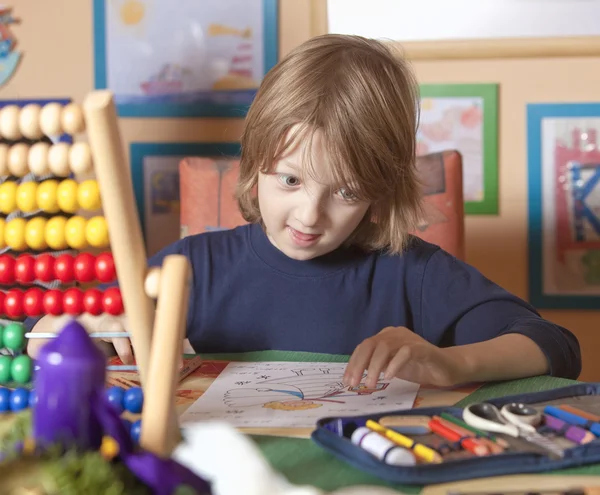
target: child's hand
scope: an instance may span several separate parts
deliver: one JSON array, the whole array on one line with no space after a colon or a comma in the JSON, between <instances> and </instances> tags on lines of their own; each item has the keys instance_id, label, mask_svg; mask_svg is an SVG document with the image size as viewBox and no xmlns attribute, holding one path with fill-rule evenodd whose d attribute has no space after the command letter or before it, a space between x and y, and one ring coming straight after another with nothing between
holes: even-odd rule
<instances>
[{"instance_id":1,"label":"child's hand","mask_svg":"<svg viewBox=\"0 0 600 495\"><path fill-rule=\"evenodd\" d=\"M366 368L367 376L365 383L367 387L374 387L383 371L385 379L396 377L416 383L438 386L450 386L460 383L461 363L456 361L454 354L448 353L446 349L435 346L405 327L387 327L374 336L364 340L355 350L350 359L344 377L344 382L351 386L357 386L360 382Z\"/></svg>"},{"instance_id":2,"label":"child's hand","mask_svg":"<svg viewBox=\"0 0 600 495\"><path fill-rule=\"evenodd\" d=\"M88 333L107 332L127 332L125 316L113 316L106 314L95 316L84 314L76 318L86 329ZM65 324L74 317L70 315L53 316L47 315L40 319L38 323L32 329L32 333L56 333L60 331ZM116 352L124 364L133 364L133 353L130 341L128 337L122 338L114 338L100 339L112 344ZM49 339L29 339L27 350L28 354L35 359L37 356L41 347L47 343Z\"/></svg>"}]
</instances>

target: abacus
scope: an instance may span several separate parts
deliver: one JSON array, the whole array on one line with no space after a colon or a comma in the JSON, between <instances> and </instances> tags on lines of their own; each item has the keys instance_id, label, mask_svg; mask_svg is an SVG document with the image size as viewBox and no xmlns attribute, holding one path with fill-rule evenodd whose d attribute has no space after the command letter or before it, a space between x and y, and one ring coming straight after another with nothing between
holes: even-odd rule
<instances>
[{"instance_id":1,"label":"abacus","mask_svg":"<svg viewBox=\"0 0 600 495\"><path fill-rule=\"evenodd\" d=\"M175 429L177 422L173 399L176 385L177 363L187 311L190 275L189 261L184 257L175 255L165 258L162 266L149 271L140 224L137 216L128 164L125 160L112 93L107 90L90 93L82 105L50 103L43 106L31 104L21 109L13 104L0 109L0 135L7 140L15 141L24 137L31 140L68 133L73 136L87 132L87 142L49 144L45 143L0 145L0 175L4 179L0 187L0 213L9 214L16 208L26 213L41 212L28 219L20 217L0 220L0 247L16 251L18 256L0 255L0 284L25 284L27 289L13 288L0 294L0 310L10 318L32 317L44 315L98 315L105 311L112 315L127 314L130 333L119 333L111 336L131 337L144 394L140 444L157 455L168 455L178 440ZM44 291L36 283L87 284L96 280L102 282L118 281L120 287L51 289ZM102 250L110 247L110 252L53 255L45 251L81 250L89 247ZM50 173L56 177L39 182L21 180L28 174L40 178ZM78 176L91 173L96 177L77 183ZM80 209L95 213L90 219L77 214ZM91 333L92 338L109 336ZM48 219L43 214L57 214ZM96 214L102 208L104 215Z\"/></svg>"}]
</instances>

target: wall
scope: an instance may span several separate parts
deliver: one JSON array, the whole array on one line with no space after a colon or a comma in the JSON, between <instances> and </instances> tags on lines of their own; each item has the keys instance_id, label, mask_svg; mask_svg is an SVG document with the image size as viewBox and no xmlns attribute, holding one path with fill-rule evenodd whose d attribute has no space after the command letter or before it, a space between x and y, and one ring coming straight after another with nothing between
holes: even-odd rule
<instances>
[{"instance_id":1,"label":"wall","mask_svg":"<svg viewBox=\"0 0 600 495\"><path fill-rule=\"evenodd\" d=\"M494 82L499 84L499 216L468 216L466 220L466 233L467 261L498 283L517 295L526 298L528 289L527 236L528 195L527 180L526 104L536 102L577 102L600 101L600 71L593 68L600 66L599 58L566 58L448 61L415 61L413 65L420 81L426 83ZM543 311L545 317L572 330L579 338L583 350L584 368L581 380L600 380L600 360L596 358L600 337L600 313L596 311L552 311ZM576 74L586 74L582 78Z\"/></svg>"},{"instance_id":2,"label":"wall","mask_svg":"<svg viewBox=\"0 0 600 495\"><path fill-rule=\"evenodd\" d=\"M500 86L500 131L499 182L500 214L496 216L472 216L467 218L467 260L504 287L522 297L527 297L527 196L525 106L528 102L579 101L599 101L600 79L600 58L572 58L568 59L533 59L415 62L414 67L422 83L477 82L497 82ZM68 96L80 101L93 86L92 23L91 0L56 0L52 2L13 0L14 14L22 19L22 24L13 29L25 54L21 66L11 81L0 89L0 98L55 97ZM236 119L122 119L121 124L126 147L133 141L226 141L238 139L243 121ZM280 0L280 54L284 54L310 36L322 32L324 24L321 0ZM595 359L596 346L600 345L600 313L579 311L545 311L544 316L573 330L581 341L584 357L584 369L581 379L600 380L600 359Z\"/></svg>"}]
</instances>

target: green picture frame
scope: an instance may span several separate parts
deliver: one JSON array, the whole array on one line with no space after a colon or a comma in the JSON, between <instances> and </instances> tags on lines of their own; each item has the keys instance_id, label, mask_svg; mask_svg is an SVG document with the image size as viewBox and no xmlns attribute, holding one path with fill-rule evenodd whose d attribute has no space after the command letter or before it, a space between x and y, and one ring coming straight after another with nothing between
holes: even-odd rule
<instances>
[{"instance_id":1,"label":"green picture frame","mask_svg":"<svg viewBox=\"0 0 600 495\"><path fill-rule=\"evenodd\" d=\"M463 191L465 198L465 215L497 215L499 211L498 190L498 84L488 83L474 84L420 84L421 112L419 125L418 140L430 129L429 136L446 149L457 149L463 156ZM456 129L462 122L452 125L446 124L459 115L461 120L469 129L455 142ZM479 112L472 112L474 117L465 117L468 105L479 105L483 105ZM429 106L436 103L435 99L439 100L437 117L433 111L428 114ZM427 118L439 118L439 122L427 122ZM441 151L442 149L429 148L429 152ZM456 105L452 107L452 99L456 99ZM445 108L444 117L440 117ZM477 138L482 142L477 145Z\"/></svg>"}]
</instances>

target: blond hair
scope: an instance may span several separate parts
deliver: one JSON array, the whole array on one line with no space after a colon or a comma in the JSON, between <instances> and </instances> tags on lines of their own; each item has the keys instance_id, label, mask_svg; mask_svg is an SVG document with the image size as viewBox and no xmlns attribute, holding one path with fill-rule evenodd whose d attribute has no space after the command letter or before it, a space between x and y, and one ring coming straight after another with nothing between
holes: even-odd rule
<instances>
[{"instance_id":1,"label":"blond hair","mask_svg":"<svg viewBox=\"0 0 600 495\"><path fill-rule=\"evenodd\" d=\"M418 85L407 63L382 42L357 36L328 34L310 39L291 52L265 76L247 116L241 143L242 147L237 196L241 212L246 221L254 223L262 222L255 189L260 172L270 172L281 157L299 139L311 140L316 129L321 131L334 178L341 184L352 184L352 194L371 203L368 213L347 242L372 250L382 249L399 254L405 247L409 232L415 228L421 217L421 188L418 181L415 163L416 137L419 109ZM291 138L284 139L294 125L298 129ZM309 157L302 166L311 167Z\"/></svg>"}]
</instances>

